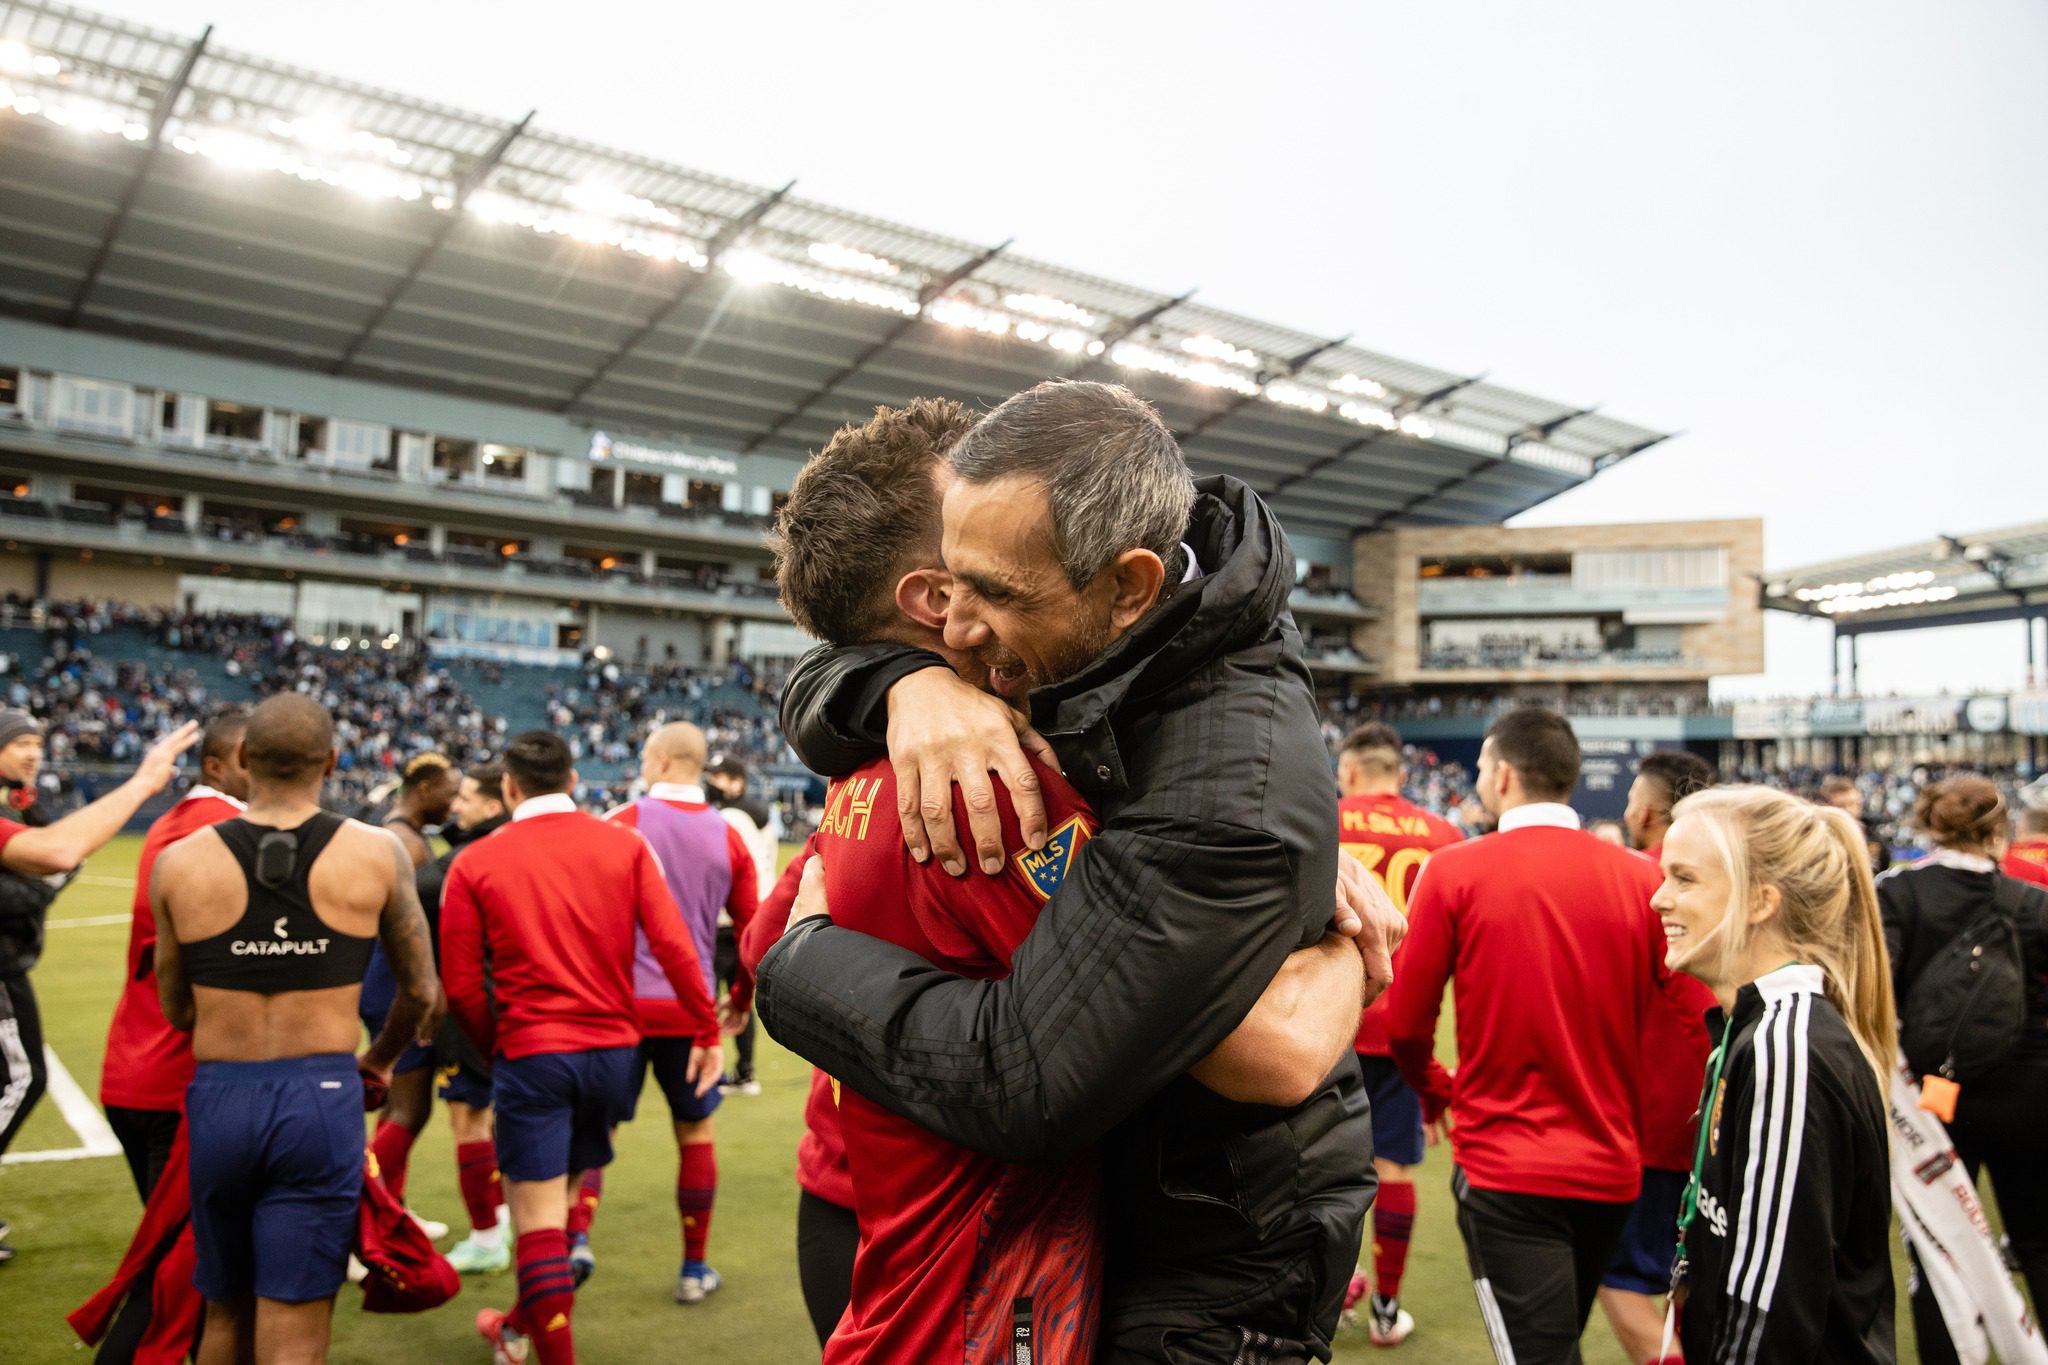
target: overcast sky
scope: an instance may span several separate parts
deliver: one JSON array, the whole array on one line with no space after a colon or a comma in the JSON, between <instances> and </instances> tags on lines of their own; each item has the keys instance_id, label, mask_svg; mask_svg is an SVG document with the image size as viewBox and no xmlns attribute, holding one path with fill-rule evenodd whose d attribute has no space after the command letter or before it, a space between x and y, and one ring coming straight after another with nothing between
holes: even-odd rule
<instances>
[{"instance_id":1,"label":"overcast sky","mask_svg":"<svg viewBox=\"0 0 2048 1365\"><path fill-rule=\"evenodd\" d=\"M87 0L94 7L231 46L510 119L537 107L540 125L764 185L795 178L804 196L1035 256L1332 337L1350 331L1361 345L1686 434L1530 514L1530 523L1763 515L1772 568L2048 516L2048 462L2038 426L2048 335L2048 8L2035 0L1640 3L1499 4L927 3L694 5L360 0L322 7L261 0ZM2017 626L1877 637L1864 645L1865 691L2018 686L2023 642ZM1826 627L1775 618L1767 677L1730 682L1730 693L1807 691L1826 686Z\"/></svg>"}]
</instances>

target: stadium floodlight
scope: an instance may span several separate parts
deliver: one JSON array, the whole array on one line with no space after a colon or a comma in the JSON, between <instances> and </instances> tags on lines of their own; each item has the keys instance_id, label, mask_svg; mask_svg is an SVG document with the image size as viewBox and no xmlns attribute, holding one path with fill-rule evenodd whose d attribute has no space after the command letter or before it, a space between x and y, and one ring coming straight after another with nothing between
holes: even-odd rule
<instances>
[{"instance_id":1,"label":"stadium floodlight","mask_svg":"<svg viewBox=\"0 0 2048 1365\"><path fill-rule=\"evenodd\" d=\"M593 181L587 181L569 187L564 196L570 204L600 218L638 221L672 229L681 227L684 221L679 214L644 197L630 194L610 185Z\"/></svg>"},{"instance_id":2,"label":"stadium floodlight","mask_svg":"<svg viewBox=\"0 0 2048 1365\"><path fill-rule=\"evenodd\" d=\"M1227 389L1251 398L1260 395L1260 386L1254 377L1210 361L1190 361L1138 344L1126 342L1119 344L1108 352L1111 362L1127 368L1148 370L1200 386Z\"/></svg>"},{"instance_id":3,"label":"stadium floodlight","mask_svg":"<svg viewBox=\"0 0 2048 1365\"><path fill-rule=\"evenodd\" d=\"M1338 410L1341 417L1359 424L1392 431L1398 427L1399 421L1390 409L1353 400L1341 404Z\"/></svg>"},{"instance_id":4,"label":"stadium floodlight","mask_svg":"<svg viewBox=\"0 0 2048 1365\"><path fill-rule=\"evenodd\" d=\"M858 303L914 317L923 310L916 295L872 281L858 280L832 272L805 267L760 250L742 249L723 253L719 266L735 278L750 283L769 283L844 302Z\"/></svg>"},{"instance_id":5,"label":"stadium floodlight","mask_svg":"<svg viewBox=\"0 0 2048 1365\"><path fill-rule=\"evenodd\" d=\"M1952 600L1960 594L1960 589L1954 586L1929 587L1923 586L1878 593L1851 593L1834 595L1821 601L1818 610L1829 615L1849 614L1905 606L1924 605ZM1909 574L1903 576L1910 579L1918 576Z\"/></svg>"},{"instance_id":6,"label":"stadium floodlight","mask_svg":"<svg viewBox=\"0 0 2048 1365\"><path fill-rule=\"evenodd\" d=\"M1063 321L1085 328L1096 326L1099 320L1093 312L1063 300L1040 293L1023 292L1006 294L1003 299L1004 306L1016 312L1051 321Z\"/></svg>"},{"instance_id":7,"label":"stadium floodlight","mask_svg":"<svg viewBox=\"0 0 2048 1365\"><path fill-rule=\"evenodd\" d=\"M1325 412L1330 404L1329 394L1285 379L1276 379L1265 386L1264 395L1268 400L1280 405L1317 413Z\"/></svg>"},{"instance_id":8,"label":"stadium floodlight","mask_svg":"<svg viewBox=\"0 0 2048 1365\"><path fill-rule=\"evenodd\" d=\"M999 311L982 307L967 300L955 297L947 297L933 300L923 311L926 317L943 325L967 329L994 336L1006 336L1011 333L1012 321L1007 315ZM1028 339L1041 340L1046 339L1041 336Z\"/></svg>"},{"instance_id":9,"label":"stadium floodlight","mask_svg":"<svg viewBox=\"0 0 2048 1365\"><path fill-rule=\"evenodd\" d=\"M1376 381L1351 373L1346 373L1338 379L1331 382L1330 387L1335 393L1368 397L1384 397L1387 392L1385 386Z\"/></svg>"},{"instance_id":10,"label":"stadium floodlight","mask_svg":"<svg viewBox=\"0 0 2048 1365\"><path fill-rule=\"evenodd\" d=\"M28 74L32 71L35 54L20 39L0 39L0 72L15 74Z\"/></svg>"},{"instance_id":11,"label":"stadium floodlight","mask_svg":"<svg viewBox=\"0 0 2048 1365\"><path fill-rule=\"evenodd\" d=\"M1209 335L1204 334L1184 338L1180 344L1182 349L1188 353L1199 357L1249 369L1257 369L1260 360L1254 352L1236 346Z\"/></svg>"},{"instance_id":12,"label":"stadium floodlight","mask_svg":"<svg viewBox=\"0 0 2048 1365\"><path fill-rule=\"evenodd\" d=\"M895 276L901 274L901 267L893 261L854 247L835 243L817 242L809 245L808 254L811 259L828 268L885 277Z\"/></svg>"}]
</instances>

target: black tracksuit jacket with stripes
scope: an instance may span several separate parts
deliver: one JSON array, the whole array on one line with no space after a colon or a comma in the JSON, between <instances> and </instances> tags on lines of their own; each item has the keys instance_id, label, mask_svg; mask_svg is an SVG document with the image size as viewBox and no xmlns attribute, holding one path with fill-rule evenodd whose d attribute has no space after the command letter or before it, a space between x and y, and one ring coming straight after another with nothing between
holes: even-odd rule
<instances>
[{"instance_id":1,"label":"black tracksuit jacket with stripes","mask_svg":"<svg viewBox=\"0 0 2048 1365\"><path fill-rule=\"evenodd\" d=\"M1891 1209L1887 1112L1875 1076L1838 1010L1824 997L1819 968L1789 965L1740 990L1718 1091L1704 1097L1707 1144L1698 1211L1686 1237L1688 1295L1682 1313L1682 1349L1689 1365L1740 1365L1894 1361L1895 1299L1888 1238ZM1724 1020L1718 1010L1709 1013L1710 1036L1720 1039Z\"/></svg>"}]
</instances>

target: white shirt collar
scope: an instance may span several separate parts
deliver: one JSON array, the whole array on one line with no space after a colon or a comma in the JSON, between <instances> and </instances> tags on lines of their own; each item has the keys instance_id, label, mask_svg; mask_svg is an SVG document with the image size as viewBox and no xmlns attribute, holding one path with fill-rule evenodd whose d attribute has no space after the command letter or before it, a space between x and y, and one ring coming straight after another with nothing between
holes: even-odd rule
<instances>
[{"instance_id":1,"label":"white shirt collar","mask_svg":"<svg viewBox=\"0 0 2048 1365\"><path fill-rule=\"evenodd\" d=\"M708 805L702 785L665 782L655 782L648 787L646 795L653 799L688 802Z\"/></svg>"},{"instance_id":2,"label":"white shirt collar","mask_svg":"<svg viewBox=\"0 0 2048 1365\"><path fill-rule=\"evenodd\" d=\"M1756 979L1754 984L1766 1002L1773 1002L1801 994L1822 994L1824 989L1824 978L1820 967L1808 964L1793 963L1778 968Z\"/></svg>"},{"instance_id":3,"label":"white shirt collar","mask_svg":"<svg viewBox=\"0 0 2048 1365\"><path fill-rule=\"evenodd\" d=\"M1185 559L1184 573L1180 581L1183 584L1197 580L1204 575L1192 546L1184 541L1180 543Z\"/></svg>"},{"instance_id":4,"label":"white shirt collar","mask_svg":"<svg viewBox=\"0 0 2048 1365\"><path fill-rule=\"evenodd\" d=\"M1936 849L1925 861L1923 865L1940 866L1968 872L1985 873L1997 871L1997 864L1987 856L1973 855L1949 849Z\"/></svg>"},{"instance_id":5,"label":"white shirt collar","mask_svg":"<svg viewBox=\"0 0 2048 1365\"><path fill-rule=\"evenodd\" d=\"M238 810L246 810L246 803L204 784L198 784L189 789L182 800L207 799L217 799L228 803Z\"/></svg>"},{"instance_id":6,"label":"white shirt collar","mask_svg":"<svg viewBox=\"0 0 2048 1365\"><path fill-rule=\"evenodd\" d=\"M542 815L562 813L572 813L577 809L573 798L568 792L558 792L529 797L518 805L511 817L514 822Z\"/></svg>"},{"instance_id":7,"label":"white shirt collar","mask_svg":"<svg viewBox=\"0 0 2048 1365\"><path fill-rule=\"evenodd\" d=\"M1567 804L1555 802L1534 802L1515 807L1500 814L1497 825L1498 832L1504 833L1523 828L1550 827L1577 830L1581 828L1581 821L1577 812Z\"/></svg>"}]
</instances>

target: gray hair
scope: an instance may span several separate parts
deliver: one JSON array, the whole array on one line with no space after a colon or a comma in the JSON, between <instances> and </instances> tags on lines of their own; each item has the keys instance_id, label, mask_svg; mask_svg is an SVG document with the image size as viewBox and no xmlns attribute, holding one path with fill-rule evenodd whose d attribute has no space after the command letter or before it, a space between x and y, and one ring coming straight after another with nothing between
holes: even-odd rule
<instances>
[{"instance_id":1,"label":"gray hair","mask_svg":"<svg viewBox=\"0 0 2048 1365\"><path fill-rule=\"evenodd\" d=\"M971 483L986 483L1019 474L1043 481L1048 491L1054 550L1071 585L1082 588L1121 554L1133 549L1149 549L1174 571L1195 498L1193 479L1175 437L1153 407L1122 386L1065 380L1044 382L999 404L953 447L949 460L957 476Z\"/></svg>"}]
</instances>

